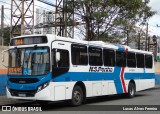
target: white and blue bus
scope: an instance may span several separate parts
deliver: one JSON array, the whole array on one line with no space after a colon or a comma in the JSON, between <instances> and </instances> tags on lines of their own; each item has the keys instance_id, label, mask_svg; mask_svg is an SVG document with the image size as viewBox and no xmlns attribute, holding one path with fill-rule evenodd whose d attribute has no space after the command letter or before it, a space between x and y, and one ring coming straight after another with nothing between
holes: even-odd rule
<instances>
[{"instance_id":1,"label":"white and blue bus","mask_svg":"<svg viewBox=\"0 0 160 114\"><path fill-rule=\"evenodd\" d=\"M131 97L135 97L135 92L151 88L155 86L154 63L154 58L152 53L150 52L143 51L129 48L128 46L115 45L99 41L85 41L57 36L55 35L30 35L26 36L21 36L13 38L10 43L9 50L8 79L6 88L7 90L7 98L20 99L30 100L45 101L50 101L69 100L74 105L80 105L85 99L89 97L109 95L114 94L125 94Z\"/></svg>"}]
</instances>

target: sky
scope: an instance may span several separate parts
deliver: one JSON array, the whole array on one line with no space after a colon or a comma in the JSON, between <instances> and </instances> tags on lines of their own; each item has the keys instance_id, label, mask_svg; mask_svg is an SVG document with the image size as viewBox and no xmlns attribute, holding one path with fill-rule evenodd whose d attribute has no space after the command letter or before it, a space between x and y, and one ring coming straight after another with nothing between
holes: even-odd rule
<instances>
[{"instance_id":1,"label":"sky","mask_svg":"<svg viewBox=\"0 0 160 114\"><path fill-rule=\"evenodd\" d=\"M152 10L157 12L156 16L155 14L152 18L150 18L148 22L149 26L149 34L153 35L157 35L160 36L160 7L159 3L160 5L160 0L150 0L149 6L153 9ZM157 27L158 24L159 27Z\"/></svg>"},{"instance_id":2,"label":"sky","mask_svg":"<svg viewBox=\"0 0 160 114\"><path fill-rule=\"evenodd\" d=\"M157 25L160 26L160 8L159 3L160 5L160 0L150 0L149 6L151 6L152 10L157 12L157 14L148 20L149 28L149 34L152 35L156 35L160 36L160 27L157 27ZM9 10L11 6L10 5L11 0L0 0L0 8L2 4L3 6L4 4L4 8L6 8L5 11L5 15L4 13L5 17L4 22L9 25L10 23L10 10ZM36 1L35 4L42 7L46 7L48 9L52 9L51 7L44 5L46 4L41 4L41 3ZM144 26L143 29L144 30L147 28ZM49 0L47 1L51 1L53 0Z\"/></svg>"}]
</instances>

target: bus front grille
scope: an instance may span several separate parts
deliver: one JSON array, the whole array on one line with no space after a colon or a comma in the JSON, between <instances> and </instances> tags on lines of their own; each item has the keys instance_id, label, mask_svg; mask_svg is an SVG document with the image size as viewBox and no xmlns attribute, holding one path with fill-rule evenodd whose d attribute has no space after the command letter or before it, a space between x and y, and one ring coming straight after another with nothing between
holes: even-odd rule
<instances>
[{"instance_id":1,"label":"bus front grille","mask_svg":"<svg viewBox=\"0 0 160 114\"><path fill-rule=\"evenodd\" d=\"M9 81L13 83L24 84L28 84L35 83L39 81L37 78L10 78Z\"/></svg>"}]
</instances>

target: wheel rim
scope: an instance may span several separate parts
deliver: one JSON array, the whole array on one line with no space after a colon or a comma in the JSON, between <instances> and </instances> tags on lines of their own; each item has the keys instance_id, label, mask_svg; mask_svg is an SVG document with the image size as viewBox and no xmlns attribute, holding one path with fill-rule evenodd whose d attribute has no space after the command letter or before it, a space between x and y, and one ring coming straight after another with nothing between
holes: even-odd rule
<instances>
[{"instance_id":1,"label":"wheel rim","mask_svg":"<svg viewBox=\"0 0 160 114\"><path fill-rule=\"evenodd\" d=\"M75 91L73 95L73 98L76 103L79 103L81 100L81 93L79 91Z\"/></svg>"},{"instance_id":2,"label":"wheel rim","mask_svg":"<svg viewBox=\"0 0 160 114\"><path fill-rule=\"evenodd\" d=\"M130 95L133 96L135 91L134 92L134 87L131 87L130 90Z\"/></svg>"}]
</instances>

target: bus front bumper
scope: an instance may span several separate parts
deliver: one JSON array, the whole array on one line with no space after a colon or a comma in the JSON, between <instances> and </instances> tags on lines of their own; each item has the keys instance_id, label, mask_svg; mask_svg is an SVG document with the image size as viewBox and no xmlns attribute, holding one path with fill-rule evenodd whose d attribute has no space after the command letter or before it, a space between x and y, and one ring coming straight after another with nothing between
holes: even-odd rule
<instances>
[{"instance_id":1,"label":"bus front bumper","mask_svg":"<svg viewBox=\"0 0 160 114\"><path fill-rule=\"evenodd\" d=\"M40 91L39 92L35 91L24 91L10 90L7 86L6 89L7 98L15 99L30 100L39 100L52 101L53 99L51 97L51 93L49 89L49 87L47 87Z\"/></svg>"}]
</instances>

